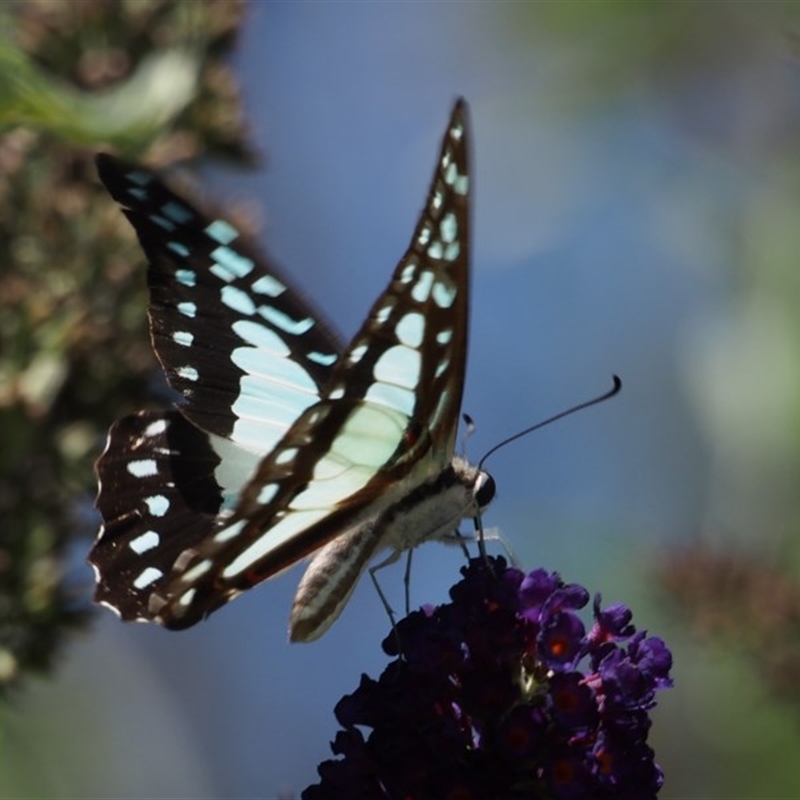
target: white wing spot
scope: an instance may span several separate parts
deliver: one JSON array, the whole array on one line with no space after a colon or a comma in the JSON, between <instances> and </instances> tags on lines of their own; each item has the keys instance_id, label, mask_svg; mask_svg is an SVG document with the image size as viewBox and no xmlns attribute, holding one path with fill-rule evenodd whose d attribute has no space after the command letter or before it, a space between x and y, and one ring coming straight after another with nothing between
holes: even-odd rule
<instances>
[{"instance_id":1,"label":"white wing spot","mask_svg":"<svg viewBox=\"0 0 800 800\"><path fill-rule=\"evenodd\" d=\"M128 187L127 191L132 197L141 202L147 202L149 198L149 195L147 191L141 189Z\"/></svg>"},{"instance_id":2,"label":"white wing spot","mask_svg":"<svg viewBox=\"0 0 800 800\"><path fill-rule=\"evenodd\" d=\"M436 341L441 344L445 345L451 341L453 333L453 330L450 328L439 331L436 335Z\"/></svg>"},{"instance_id":3,"label":"white wing spot","mask_svg":"<svg viewBox=\"0 0 800 800\"><path fill-rule=\"evenodd\" d=\"M446 243L454 242L458 233L458 226L456 217L454 213L448 212L441 221L440 226L440 230L442 241Z\"/></svg>"},{"instance_id":4,"label":"white wing spot","mask_svg":"<svg viewBox=\"0 0 800 800\"><path fill-rule=\"evenodd\" d=\"M431 236L431 230L428 224L424 225L417 238L419 245L423 246L427 245L430 240Z\"/></svg>"},{"instance_id":5,"label":"white wing spot","mask_svg":"<svg viewBox=\"0 0 800 800\"><path fill-rule=\"evenodd\" d=\"M196 285L196 274L193 270L185 269L177 269L175 272L175 278L182 284L187 287L192 288ZM170 249L176 250L180 246L185 252L179 254L186 258L189 254L188 249L179 243L171 242L169 245Z\"/></svg>"},{"instance_id":6,"label":"white wing spot","mask_svg":"<svg viewBox=\"0 0 800 800\"><path fill-rule=\"evenodd\" d=\"M163 576L163 572L156 568L152 567L148 567L143 570L133 582L133 586L138 590L141 590L152 584Z\"/></svg>"},{"instance_id":7,"label":"white wing spot","mask_svg":"<svg viewBox=\"0 0 800 800\"><path fill-rule=\"evenodd\" d=\"M318 390L316 384L302 366L288 358L271 359L265 360L264 353L256 348L242 346L231 352L231 360L247 374L244 378L251 378L254 382L251 391L255 397L262 401L266 399L281 402L294 408L298 406L300 398L295 397L297 392L311 397L318 397ZM306 397L301 411L313 402ZM245 395L243 384L237 404Z\"/></svg>"},{"instance_id":8,"label":"white wing spot","mask_svg":"<svg viewBox=\"0 0 800 800\"><path fill-rule=\"evenodd\" d=\"M305 372L289 359L272 360L277 374L268 376L262 372L256 375L243 375L239 382L239 395L230 409L236 418L230 441L250 458L257 459L265 453L270 452L303 411L318 400L318 392L308 391L297 384L296 380L305 380ZM244 463L240 464L236 481L220 484L231 488L227 495L235 506L237 489L246 483L257 465L257 461L246 469ZM233 363L248 361L254 363L263 352L250 348L238 348L234 353ZM242 356L248 351L253 358L246 359Z\"/></svg>"},{"instance_id":9,"label":"white wing spot","mask_svg":"<svg viewBox=\"0 0 800 800\"><path fill-rule=\"evenodd\" d=\"M204 559L194 566L180 577L180 580L184 583L194 583L211 569L213 565L212 559Z\"/></svg>"},{"instance_id":10,"label":"white wing spot","mask_svg":"<svg viewBox=\"0 0 800 800\"><path fill-rule=\"evenodd\" d=\"M380 325L386 322L390 315L394 307L394 303L388 303L388 304L379 309L375 316L375 321Z\"/></svg>"},{"instance_id":11,"label":"white wing spot","mask_svg":"<svg viewBox=\"0 0 800 800\"><path fill-rule=\"evenodd\" d=\"M250 296L244 291L234 286L226 285L221 292L221 299L224 304L233 310L244 315L251 315L255 313L256 309L256 305Z\"/></svg>"},{"instance_id":12,"label":"white wing spot","mask_svg":"<svg viewBox=\"0 0 800 800\"><path fill-rule=\"evenodd\" d=\"M290 349L282 339L273 331L265 326L250 320L240 320L231 325L234 332L245 342L256 347L267 350L280 357L287 357L290 353Z\"/></svg>"},{"instance_id":13,"label":"white wing spot","mask_svg":"<svg viewBox=\"0 0 800 800\"><path fill-rule=\"evenodd\" d=\"M189 347L193 342L195 336L191 333L186 331L177 331L172 334L172 338L175 343L179 345Z\"/></svg>"},{"instance_id":14,"label":"white wing spot","mask_svg":"<svg viewBox=\"0 0 800 800\"><path fill-rule=\"evenodd\" d=\"M369 388L365 396L365 401L383 405L400 412L407 416L411 416L414 408L416 398L414 392L409 389L391 384L378 382L372 384Z\"/></svg>"},{"instance_id":15,"label":"white wing spot","mask_svg":"<svg viewBox=\"0 0 800 800\"><path fill-rule=\"evenodd\" d=\"M129 548L139 555L140 555L159 546L160 542L160 536L155 531L149 530L129 542Z\"/></svg>"},{"instance_id":16,"label":"white wing spot","mask_svg":"<svg viewBox=\"0 0 800 800\"><path fill-rule=\"evenodd\" d=\"M197 307L195 303L191 302L182 302L177 305L177 310L183 315L192 318L196 316L197 311Z\"/></svg>"},{"instance_id":17,"label":"white wing spot","mask_svg":"<svg viewBox=\"0 0 800 800\"><path fill-rule=\"evenodd\" d=\"M167 421L162 419L150 423L145 429L145 436L152 437L157 436L165 432L167 428Z\"/></svg>"},{"instance_id":18,"label":"white wing spot","mask_svg":"<svg viewBox=\"0 0 800 800\"><path fill-rule=\"evenodd\" d=\"M447 184L452 187L455 193L463 196L467 194L469 185L469 180L467 175L462 175L458 172L457 165L453 162L449 162L444 171L444 179Z\"/></svg>"},{"instance_id":19,"label":"white wing spot","mask_svg":"<svg viewBox=\"0 0 800 800\"><path fill-rule=\"evenodd\" d=\"M404 267L400 274L399 278L400 282L406 284L410 282L413 278L417 268L417 264L416 261L409 261Z\"/></svg>"},{"instance_id":20,"label":"white wing spot","mask_svg":"<svg viewBox=\"0 0 800 800\"><path fill-rule=\"evenodd\" d=\"M433 299L437 306L441 308L449 308L453 303L457 293L457 288L453 285L447 285L440 280L433 286Z\"/></svg>"},{"instance_id":21,"label":"white wing spot","mask_svg":"<svg viewBox=\"0 0 800 800\"><path fill-rule=\"evenodd\" d=\"M245 524L244 519L237 522L218 531L211 539L216 543L223 543L233 539L240 534L241 531Z\"/></svg>"},{"instance_id":22,"label":"white wing spot","mask_svg":"<svg viewBox=\"0 0 800 800\"><path fill-rule=\"evenodd\" d=\"M353 465L336 485L329 488L340 493L339 497L349 496L371 480L375 470L383 466L397 448L408 421L406 416L395 409L363 403L354 408L331 445L330 453L324 457L334 457L338 459L350 459L354 453L358 454L358 463ZM308 500L319 501L320 495L316 493L317 485L312 483L307 490L299 495L292 503L293 507L307 507ZM325 492L325 488L319 487L320 491ZM408 351L415 355L417 351Z\"/></svg>"},{"instance_id":23,"label":"white wing spot","mask_svg":"<svg viewBox=\"0 0 800 800\"><path fill-rule=\"evenodd\" d=\"M275 483L270 483L262 487L257 498L257 502L262 505L266 505L272 501L277 494L279 486Z\"/></svg>"},{"instance_id":24,"label":"white wing spot","mask_svg":"<svg viewBox=\"0 0 800 800\"><path fill-rule=\"evenodd\" d=\"M323 518L329 513L327 509L310 512L298 513L291 513L275 524L270 530L269 535L259 537L230 563L225 567L221 574L223 579L230 579L249 569L267 554L304 529Z\"/></svg>"},{"instance_id":25,"label":"white wing spot","mask_svg":"<svg viewBox=\"0 0 800 800\"><path fill-rule=\"evenodd\" d=\"M157 517L163 517L169 509L170 503L167 497L163 495L155 495L145 499L145 502L151 515Z\"/></svg>"},{"instance_id":26,"label":"white wing spot","mask_svg":"<svg viewBox=\"0 0 800 800\"><path fill-rule=\"evenodd\" d=\"M444 251L442 243L438 240L434 240L428 248L427 253L430 258L435 259L442 259Z\"/></svg>"},{"instance_id":27,"label":"white wing spot","mask_svg":"<svg viewBox=\"0 0 800 800\"><path fill-rule=\"evenodd\" d=\"M459 257L460 253L460 246L459 242L452 242L446 246L445 251L443 257L445 261L451 262L455 261Z\"/></svg>"},{"instance_id":28,"label":"white wing spot","mask_svg":"<svg viewBox=\"0 0 800 800\"><path fill-rule=\"evenodd\" d=\"M156 461L152 459L132 460L126 466L127 472L137 478L151 477L158 474L158 470Z\"/></svg>"},{"instance_id":29,"label":"white wing spot","mask_svg":"<svg viewBox=\"0 0 800 800\"><path fill-rule=\"evenodd\" d=\"M162 213L177 223L181 224L185 224L189 222L193 219L194 215L191 210L182 204L172 201L167 201L161 208Z\"/></svg>"},{"instance_id":30,"label":"white wing spot","mask_svg":"<svg viewBox=\"0 0 800 800\"><path fill-rule=\"evenodd\" d=\"M230 224L223 220L215 220L206 227L205 231L208 236L223 245L227 245L237 237L237 231Z\"/></svg>"},{"instance_id":31,"label":"white wing spot","mask_svg":"<svg viewBox=\"0 0 800 800\"><path fill-rule=\"evenodd\" d=\"M349 354L348 359L351 364L355 364L358 363L367 351L368 348L366 344L360 344L353 348Z\"/></svg>"},{"instance_id":32,"label":"white wing spot","mask_svg":"<svg viewBox=\"0 0 800 800\"><path fill-rule=\"evenodd\" d=\"M309 413L307 420L307 425L312 426L317 425L327 414L327 409L324 407L318 407Z\"/></svg>"},{"instance_id":33,"label":"white wing spot","mask_svg":"<svg viewBox=\"0 0 800 800\"><path fill-rule=\"evenodd\" d=\"M180 377L193 382L199 380L199 373L195 368L187 366L183 366L176 370L176 374Z\"/></svg>"},{"instance_id":34,"label":"white wing spot","mask_svg":"<svg viewBox=\"0 0 800 800\"><path fill-rule=\"evenodd\" d=\"M296 335L301 335L306 332L313 326L314 322L311 318L307 318L299 320L294 320L286 314L274 308L266 306L261 306L258 310L260 315L276 327L288 333Z\"/></svg>"},{"instance_id":35,"label":"white wing spot","mask_svg":"<svg viewBox=\"0 0 800 800\"><path fill-rule=\"evenodd\" d=\"M376 362L373 373L376 380L411 389L415 389L419 381L421 362L421 355L417 350L401 345L397 345L388 349Z\"/></svg>"},{"instance_id":36,"label":"white wing spot","mask_svg":"<svg viewBox=\"0 0 800 800\"><path fill-rule=\"evenodd\" d=\"M251 286L252 291L275 298L282 294L286 290L286 286L272 276L268 275L264 275L256 280Z\"/></svg>"},{"instance_id":37,"label":"white wing spot","mask_svg":"<svg viewBox=\"0 0 800 800\"><path fill-rule=\"evenodd\" d=\"M294 461L298 452L298 448L287 448L279 453L275 458L275 463L278 465L283 465L288 464Z\"/></svg>"},{"instance_id":38,"label":"white wing spot","mask_svg":"<svg viewBox=\"0 0 800 800\"><path fill-rule=\"evenodd\" d=\"M307 359L323 366L332 366L336 361L338 356L334 353L326 354L313 351L306 354Z\"/></svg>"},{"instance_id":39,"label":"white wing spot","mask_svg":"<svg viewBox=\"0 0 800 800\"><path fill-rule=\"evenodd\" d=\"M253 260L241 255L230 248L224 246L220 246L210 253L211 258L216 262L211 268L211 272L221 279L227 282L239 278L243 278L252 272L255 267Z\"/></svg>"},{"instance_id":40,"label":"white wing spot","mask_svg":"<svg viewBox=\"0 0 800 800\"><path fill-rule=\"evenodd\" d=\"M178 606L188 607L192 602L196 593L196 588L190 588L179 597L177 601Z\"/></svg>"},{"instance_id":41,"label":"white wing spot","mask_svg":"<svg viewBox=\"0 0 800 800\"><path fill-rule=\"evenodd\" d=\"M351 468L352 462L348 459L340 458L337 456L329 453L318 460L314 467L313 480L316 481L328 480L339 477L347 470Z\"/></svg>"},{"instance_id":42,"label":"white wing spot","mask_svg":"<svg viewBox=\"0 0 800 800\"><path fill-rule=\"evenodd\" d=\"M396 327L396 334L401 344L411 347L419 347L422 342L425 328L425 321L423 315L417 312L411 312L404 315L398 323Z\"/></svg>"},{"instance_id":43,"label":"white wing spot","mask_svg":"<svg viewBox=\"0 0 800 800\"><path fill-rule=\"evenodd\" d=\"M168 232L172 232L176 229L176 225L172 221L161 215L153 213L149 215L149 219L154 223L158 225Z\"/></svg>"},{"instance_id":44,"label":"white wing spot","mask_svg":"<svg viewBox=\"0 0 800 800\"><path fill-rule=\"evenodd\" d=\"M130 182L142 186L146 186L153 182L154 178L152 174L142 169L135 168L132 170L126 171L125 176Z\"/></svg>"}]
</instances>

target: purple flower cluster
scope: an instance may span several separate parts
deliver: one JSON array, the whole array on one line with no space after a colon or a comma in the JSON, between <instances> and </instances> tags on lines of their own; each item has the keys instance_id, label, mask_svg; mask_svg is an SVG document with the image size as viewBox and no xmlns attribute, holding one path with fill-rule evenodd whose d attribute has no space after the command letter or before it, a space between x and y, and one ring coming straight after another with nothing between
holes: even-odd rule
<instances>
[{"instance_id":1,"label":"purple flower cluster","mask_svg":"<svg viewBox=\"0 0 800 800\"><path fill-rule=\"evenodd\" d=\"M662 640L634 630L631 612L620 603L601 610L599 595L594 602L594 622L588 634L576 611L587 605L590 594L581 586L563 583L558 574L539 570L526 575L499 558L474 559L462 571L463 579L450 590L452 603L411 613L384 642L384 651L397 657L376 681L363 674L360 686L336 705L335 714L342 727L331 747L340 758L319 764L320 782L304 790L303 800L522 800L590 800L655 798L664 778L646 742L656 690L670 686L671 654Z\"/></svg>"}]
</instances>

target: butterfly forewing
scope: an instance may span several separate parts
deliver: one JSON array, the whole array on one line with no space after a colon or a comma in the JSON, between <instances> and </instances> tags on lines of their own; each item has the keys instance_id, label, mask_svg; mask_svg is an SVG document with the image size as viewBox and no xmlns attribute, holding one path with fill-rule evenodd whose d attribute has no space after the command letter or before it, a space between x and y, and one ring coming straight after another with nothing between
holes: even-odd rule
<instances>
[{"instance_id":1,"label":"butterfly forewing","mask_svg":"<svg viewBox=\"0 0 800 800\"><path fill-rule=\"evenodd\" d=\"M397 266L388 289L374 304L367 319L331 380L348 397L390 407L409 416L409 425L396 457L400 462L415 461L430 449L436 473L452 459L466 366L469 302L469 179L465 105L461 100L454 108L425 205L407 252Z\"/></svg>"},{"instance_id":2,"label":"butterfly forewing","mask_svg":"<svg viewBox=\"0 0 800 800\"><path fill-rule=\"evenodd\" d=\"M210 343L216 327L231 320L270 323L270 336L275 333L275 318L285 320L276 326L291 355L317 386L319 395L298 411L282 437L267 450L244 485L235 507L222 506L208 534L177 552L171 548L172 570L152 583L146 614L172 628L190 625L241 592L377 515L414 492L416 487L437 477L452 459L465 370L468 306L468 175L465 106L460 100L453 110L427 200L408 249L359 332L326 374L311 373L325 345L315 342L312 357L301 332L286 320L313 319L307 311L283 310L283 293L270 299L273 315L254 312L237 293L221 300L220 285L245 290L246 277L202 279L209 305L203 306ZM198 388L208 374L222 379L222 368L210 364L186 385L179 366L182 345L176 339L176 302L184 302L185 281L171 273L166 281L171 312L151 311L156 346L173 383L184 391L192 408L189 420L206 422L200 400L221 404L222 387ZM155 222L142 220L148 215L140 211L133 221L151 260L155 264L167 245L153 242ZM260 388L270 401L268 375L277 357L268 355L263 370L267 377ZM238 348L227 329L223 334L222 357ZM209 347L208 359L220 357ZM253 340L261 335L252 329Z\"/></svg>"},{"instance_id":3,"label":"butterfly forewing","mask_svg":"<svg viewBox=\"0 0 800 800\"><path fill-rule=\"evenodd\" d=\"M152 342L170 383L186 399L180 410L199 428L263 453L272 449L301 412L316 401L342 348L336 339L272 266L249 251L234 227L224 220L208 218L169 190L148 171L103 154L97 158L99 176L114 198L123 206L149 259L148 280L151 297L149 311Z\"/></svg>"}]
</instances>

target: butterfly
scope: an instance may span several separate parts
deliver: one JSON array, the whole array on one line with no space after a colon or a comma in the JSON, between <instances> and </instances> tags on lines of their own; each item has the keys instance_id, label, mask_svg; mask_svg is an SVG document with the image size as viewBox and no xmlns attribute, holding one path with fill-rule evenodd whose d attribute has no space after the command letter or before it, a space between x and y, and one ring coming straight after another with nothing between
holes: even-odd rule
<instances>
[{"instance_id":1,"label":"butterfly","mask_svg":"<svg viewBox=\"0 0 800 800\"><path fill-rule=\"evenodd\" d=\"M170 385L183 397L172 410L140 411L114 423L97 466L101 528L88 559L96 574L95 600L126 620L153 621L173 630L189 627L252 586L313 555L298 588L290 616L290 640L309 641L323 634L340 614L364 570L378 552L388 550L387 564L425 540L451 540L463 519L477 517L495 494L492 476L454 453L467 355L469 280L469 137L466 102L459 99L452 110L426 201L408 248L353 340L344 347L282 275L249 250L231 223L206 216L164 186L152 172L101 153L96 159L100 179L132 224L148 259L149 316L152 344Z\"/></svg>"}]
</instances>

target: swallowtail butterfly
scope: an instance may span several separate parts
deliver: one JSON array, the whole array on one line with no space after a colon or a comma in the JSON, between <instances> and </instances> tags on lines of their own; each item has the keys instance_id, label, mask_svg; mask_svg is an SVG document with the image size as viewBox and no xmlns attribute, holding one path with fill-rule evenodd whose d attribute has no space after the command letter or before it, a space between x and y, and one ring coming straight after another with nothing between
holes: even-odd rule
<instances>
[{"instance_id":1,"label":"swallowtail butterfly","mask_svg":"<svg viewBox=\"0 0 800 800\"><path fill-rule=\"evenodd\" d=\"M290 636L294 642L320 637L338 616L367 564L379 550L390 549L388 562L425 540L453 538L462 519L476 516L495 493L491 476L454 454L466 361L469 281L469 150L466 103L459 99L452 112L427 198L409 247L351 344L344 348L282 276L246 249L236 229L223 220L206 217L163 185L150 171L102 154L96 159L100 178L133 225L149 261L150 325L153 347L172 387L184 397L175 410L138 412L115 422L97 466L99 489L96 505L104 521L89 558L97 576L96 600L127 620L154 621L174 630L191 626L237 595L313 553L291 611Z\"/></svg>"}]
</instances>

